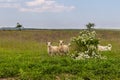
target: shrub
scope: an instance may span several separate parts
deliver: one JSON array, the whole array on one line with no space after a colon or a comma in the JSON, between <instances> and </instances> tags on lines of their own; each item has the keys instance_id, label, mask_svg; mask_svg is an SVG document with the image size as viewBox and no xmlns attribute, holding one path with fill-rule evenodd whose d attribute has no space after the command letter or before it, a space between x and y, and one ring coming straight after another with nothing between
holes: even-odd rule
<instances>
[{"instance_id":1,"label":"shrub","mask_svg":"<svg viewBox=\"0 0 120 80\"><path fill-rule=\"evenodd\" d=\"M93 57L97 55L98 54L97 47L98 43L99 45L99 40L100 39L96 38L96 32L94 31L82 30L84 31L81 31L77 37L73 37L72 39L72 43L74 46L74 53L78 53L76 54L79 55L79 53L83 53L89 55L87 56Z\"/></svg>"}]
</instances>

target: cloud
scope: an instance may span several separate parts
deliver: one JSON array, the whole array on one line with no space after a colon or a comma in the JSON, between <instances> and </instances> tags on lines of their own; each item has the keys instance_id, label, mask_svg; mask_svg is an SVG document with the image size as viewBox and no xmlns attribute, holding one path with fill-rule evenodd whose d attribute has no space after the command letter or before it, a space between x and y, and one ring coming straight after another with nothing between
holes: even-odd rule
<instances>
[{"instance_id":1,"label":"cloud","mask_svg":"<svg viewBox=\"0 0 120 80\"><path fill-rule=\"evenodd\" d=\"M0 0L0 2L16 2L18 0Z\"/></svg>"},{"instance_id":2,"label":"cloud","mask_svg":"<svg viewBox=\"0 0 120 80\"><path fill-rule=\"evenodd\" d=\"M18 0L0 0L0 8L19 8L20 6L20 4L16 2Z\"/></svg>"},{"instance_id":3,"label":"cloud","mask_svg":"<svg viewBox=\"0 0 120 80\"><path fill-rule=\"evenodd\" d=\"M36 8L38 7L35 8L21 8L20 11L25 12L57 12L70 11L74 9L74 6L69 7L61 6L46 6L42 7L38 8L40 7Z\"/></svg>"},{"instance_id":4,"label":"cloud","mask_svg":"<svg viewBox=\"0 0 120 80\"><path fill-rule=\"evenodd\" d=\"M26 2L27 6L35 6L40 5L46 2L44 1L46 0L33 0L35 1Z\"/></svg>"},{"instance_id":5,"label":"cloud","mask_svg":"<svg viewBox=\"0 0 120 80\"><path fill-rule=\"evenodd\" d=\"M22 8L21 11L28 12L57 12L70 11L74 9L76 7L72 6L67 6L60 4L59 4L54 0L32 0L34 1L26 2L26 6L29 6L26 8Z\"/></svg>"},{"instance_id":6,"label":"cloud","mask_svg":"<svg viewBox=\"0 0 120 80\"><path fill-rule=\"evenodd\" d=\"M73 6L66 6L62 4L57 3L55 0L37 0L29 1L21 3L18 3L17 0L0 0L0 8L17 8L19 11L24 12L35 12L39 13L44 12L59 12L70 11L74 9L76 8Z\"/></svg>"},{"instance_id":7,"label":"cloud","mask_svg":"<svg viewBox=\"0 0 120 80\"><path fill-rule=\"evenodd\" d=\"M20 5L15 3L11 4L7 3L0 3L0 8L19 8L20 6Z\"/></svg>"}]
</instances>

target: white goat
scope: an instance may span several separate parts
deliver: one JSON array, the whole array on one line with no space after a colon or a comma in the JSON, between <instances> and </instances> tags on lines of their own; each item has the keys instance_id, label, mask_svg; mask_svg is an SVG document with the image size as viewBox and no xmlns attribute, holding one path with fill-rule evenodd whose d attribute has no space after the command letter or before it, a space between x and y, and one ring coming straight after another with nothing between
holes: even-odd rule
<instances>
[{"instance_id":1,"label":"white goat","mask_svg":"<svg viewBox=\"0 0 120 80\"><path fill-rule=\"evenodd\" d=\"M110 44L106 45L108 46L104 46L98 45L98 51L111 51L112 47L112 45Z\"/></svg>"},{"instance_id":2,"label":"white goat","mask_svg":"<svg viewBox=\"0 0 120 80\"><path fill-rule=\"evenodd\" d=\"M48 54L52 55L51 56L55 54L59 53L59 47L57 46L53 46L52 47L51 42L47 42L48 52Z\"/></svg>"},{"instance_id":3,"label":"white goat","mask_svg":"<svg viewBox=\"0 0 120 80\"><path fill-rule=\"evenodd\" d=\"M70 42L68 45L64 45L64 41L63 40L59 40L59 52L63 54L61 55L66 54L70 51L69 50Z\"/></svg>"},{"instance_id":4,"label":"white goat","mask_svg":"<svg viewBox=\"0 0 120 80\"><path fill-rule=\"evenodd\" d=\"M108 50L111 51L112 47L112 45L110 44L108 44Z\"/></svg>"}]
</instances>

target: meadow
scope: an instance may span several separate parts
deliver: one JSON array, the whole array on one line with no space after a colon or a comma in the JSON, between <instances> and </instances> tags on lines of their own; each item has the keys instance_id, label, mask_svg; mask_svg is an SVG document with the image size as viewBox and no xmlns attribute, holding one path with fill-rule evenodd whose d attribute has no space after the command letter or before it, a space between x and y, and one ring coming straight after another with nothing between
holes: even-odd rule
<instances>
[{"instance_id":1,"label":"meadow","mask_svg":"<svg viewBox=\"0 0 120 80\"><path fill-rule=\"evenodd\" d=\"M100 44L103 45L112 44L112 51L102 52L100 54L107 57L108 58L104 60L98 59L77 60L75 60L68 56L56 56L52 57L48 55L46 42L49 41L53 42L53 45L58 45L59 40L64 40L66 44L70 42L71 38L78 35L81 30L25 30L21 31L0 31L0 80L4 79L5 80L120 80L120 31L118 30L96 30L97 34L97 37L100 38Z\"/></svg>"}]
</instances>

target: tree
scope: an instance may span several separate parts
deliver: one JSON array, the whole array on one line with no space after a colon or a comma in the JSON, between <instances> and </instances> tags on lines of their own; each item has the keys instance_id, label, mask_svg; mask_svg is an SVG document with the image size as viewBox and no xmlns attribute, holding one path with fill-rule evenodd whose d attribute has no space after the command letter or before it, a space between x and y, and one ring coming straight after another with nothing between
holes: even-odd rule
<instances>
[{"instance_id":1,"label":"tree","mask_svg":"<svg viewBox=\"0 0 120 80\"><path fill-rule=\"evenodd\" d=\"M16 29L17 27L21 32L21 28L23 27L21 24L17 23Z\"/></svg>"},{"instance_id":2,"label":"tree","mask_svg":"<svg viewBox=\"0 0 120 80\"><path fill-rule=\"evenodd\" d=\"M87 24L86 25L86 26L89 31L93 30L91 29L94 28L95 24L93 23L89 23Z\"/></svg>"}]
</instances>

